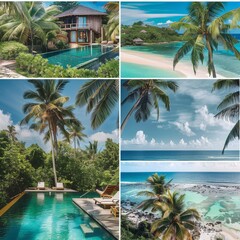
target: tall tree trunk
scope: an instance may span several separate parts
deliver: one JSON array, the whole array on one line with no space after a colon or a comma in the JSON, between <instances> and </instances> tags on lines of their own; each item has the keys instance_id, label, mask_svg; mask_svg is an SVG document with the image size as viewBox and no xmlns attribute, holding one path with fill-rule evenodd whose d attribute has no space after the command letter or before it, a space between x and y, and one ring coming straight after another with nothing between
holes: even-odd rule
<instances>
[{"instance_id":1,"label":"tall tree trunk","mask_svg":"<svg viewBox=\"0 0 240 240\"><path fill-rule=\"evenodd\" d=\"M57 176L56 172L55 157L55 152L54 147L55 145L53 140L53 136L52 129L50 121L47 123L49 124L50 138L51 143L52 147L52 157L53 171L54 175L55 187L57 186Z\"/></svg>"},{"instance_id":2,"label":"tall tree trunk","mask_svg":"<svg viewBox=\"0 0 240 240\"><path fill-rule=\"evenodd\" d=\"M76 138L74 136L74 157L76 160Z\"/></svg>"},{"instance_id":3,"label":"tall tree trunk","mask_svg":"<svg viewBox=\"0 0 240 240\"><path fill-rule=\"evenodd\" d=\"M123 123L121 125L121 130L123 133L123 131L125 127L127 122L131 116L135 109L139 103L143 95L143 92L137 101L133 106L130 111L129 111L127 115L123 121Z\"/></svg>"},{"instance_id":4,"label":"tall tree trunk","mask_svg":"<svg viewBox=\"0 0 240 240\"><path fill-rule=\"evenodd\" d=\"M218 77L216 76L216 72L213 59L213 53L210 43L208 39L208 37L206 37L206 41L208 52L208 58L209 62L212 67L211 69L212 71L213 78L214 78Z\"/></svg>"}]
</instances>

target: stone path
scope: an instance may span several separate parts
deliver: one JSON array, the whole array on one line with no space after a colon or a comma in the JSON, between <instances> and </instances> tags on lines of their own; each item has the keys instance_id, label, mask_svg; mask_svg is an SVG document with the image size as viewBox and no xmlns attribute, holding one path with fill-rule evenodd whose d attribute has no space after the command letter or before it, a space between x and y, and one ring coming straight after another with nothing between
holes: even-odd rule
<instances>
[{"instance_id":1,"label":"stone path","mask_svg":"<svg viewBox=\"0 0 240 240\"><path fill-rule=\"evenodd\" d=\"M20 78L22 79L27 78L15 72L15 61L13 60L0 60L0 78Z\"/></svg>"},{"instance_id":2,"label":"stone path","mask_svg":"<svg viewBox=\"0 0 240 240\"><path fill-rule=\"evenodd\" d=\"M97 205L95 203L93 199L85 198L73 198L73 202L89 215L117 239L119 239L119 218L114 217L110 212L110 209L104 209Z\"/></svg>"}]
</instances>

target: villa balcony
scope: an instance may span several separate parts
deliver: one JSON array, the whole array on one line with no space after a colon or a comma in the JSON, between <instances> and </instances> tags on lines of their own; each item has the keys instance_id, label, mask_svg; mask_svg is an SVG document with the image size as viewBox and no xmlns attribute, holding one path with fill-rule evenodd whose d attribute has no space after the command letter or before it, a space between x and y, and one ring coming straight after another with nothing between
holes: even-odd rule
<instances>
[{"instance_id":1,"label":"villa balcony","mask_svg":"<svg viewBox=\"0 0 240 240\"><path fill-rule=\"evenodd\" d=\"M81 24L75 23L71 23L69 24L62 24L60 25L62 30L75 30L82 29L86 29L90 30L91 29L91 25L89 24Z\"/></svg>"}]
</instances>

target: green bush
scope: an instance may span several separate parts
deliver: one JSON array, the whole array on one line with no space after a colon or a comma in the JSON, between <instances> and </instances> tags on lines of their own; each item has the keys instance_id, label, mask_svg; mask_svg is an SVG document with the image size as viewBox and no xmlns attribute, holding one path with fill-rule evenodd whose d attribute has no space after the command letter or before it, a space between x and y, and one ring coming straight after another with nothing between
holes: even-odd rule
<instances>
[{"instance_id":1,"label":"green bush","mask_svg":"<svg viewBox=\"0 0 240 240\"><path fill-rule=\"evenodd\" d=\"M12 41L8 41L10 42L4 42L0 43L0 59L7 60L12 60L16 58L20 53L26 53L28 52L28 48L24 45L18 42Z\"/></svg>"},{"instance_id":2,"label":"green bush","mask_svg":"<svg viewBox=\"0 0 240 240\"><path fill-rule=\"evenodd\" d=\"M49 64L47 59L45 59L40 55L34 55L26 53L20 53L16 59L17 67L18 72L24 75L29 76L48 78L75 78L82 77L86 78L99 77L109 77L118 77L119 71L119 64L117 60L111 60L99 67L98 71L91 70L87 69L83 69L71 68L69 65L66 69L61 66Z\"/></svg>"}]
</instances>

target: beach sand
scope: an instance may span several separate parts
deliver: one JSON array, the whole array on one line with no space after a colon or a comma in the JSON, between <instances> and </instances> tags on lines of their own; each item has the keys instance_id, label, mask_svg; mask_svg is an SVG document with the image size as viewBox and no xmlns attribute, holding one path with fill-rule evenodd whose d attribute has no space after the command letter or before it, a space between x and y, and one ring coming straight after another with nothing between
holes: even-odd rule
<instances>
[{"instance_id":1,"label":"beach sand","mask_svg":"<svg viewBox=\"0 0 240 240\"><path fill-rule=\"evenodd\" d=\"M203 208L203 206L209 204L209 197L211 202L224 195L229 194L229 196L239 196L240 186L238 185L234 186L218 184L220 185L183 184L172 184L172 188L182 193L186 191L194 192L208 196L208 200L204 203L205 199L200 205L196 204L196 206L192 206L199 210L201 214L203 214L199 208ZM232 226L226 226L224 222L217 220L210 221L210 220L203 219L202 215L202 219L199 224L199 228L200 236L199 240L212 240L216 236L224 236L226 240L240 240L239 222L231 225ZM160 217L157 213L153 214L147 211L144 212L137 208L138 204L130 199L122 201L121 205L122 209L122 215L126 215L129 220L137 226L141 221L145 221L152 222ZM137 185L135 187L137 188L138 183L134 183Z\"/></svg>"},{"instance_id":2,"label":"beach sand","mask_svg":"<svg viewBox=\"0 0 240 240\"><path fill-rule=\"evenodd\" d=\"M121 60L122 62L131 63L148 66L151 67L156 68L161 70L161 69L169 71L170 73L173 72L173 60L171 59L166 58L160 55L153 54L142 52L123 49L121 51ZM175 68L175 72L179 73L182 77L183 78L210 78L207 69L207 67L201 66L198 67L196 75L194 74L193 69L191 63L181 62L179 62ZM224 77L218 74L216 78L224 78ZM121 70L124 71L124 69Z\"/></svg>"}]
</instances>

